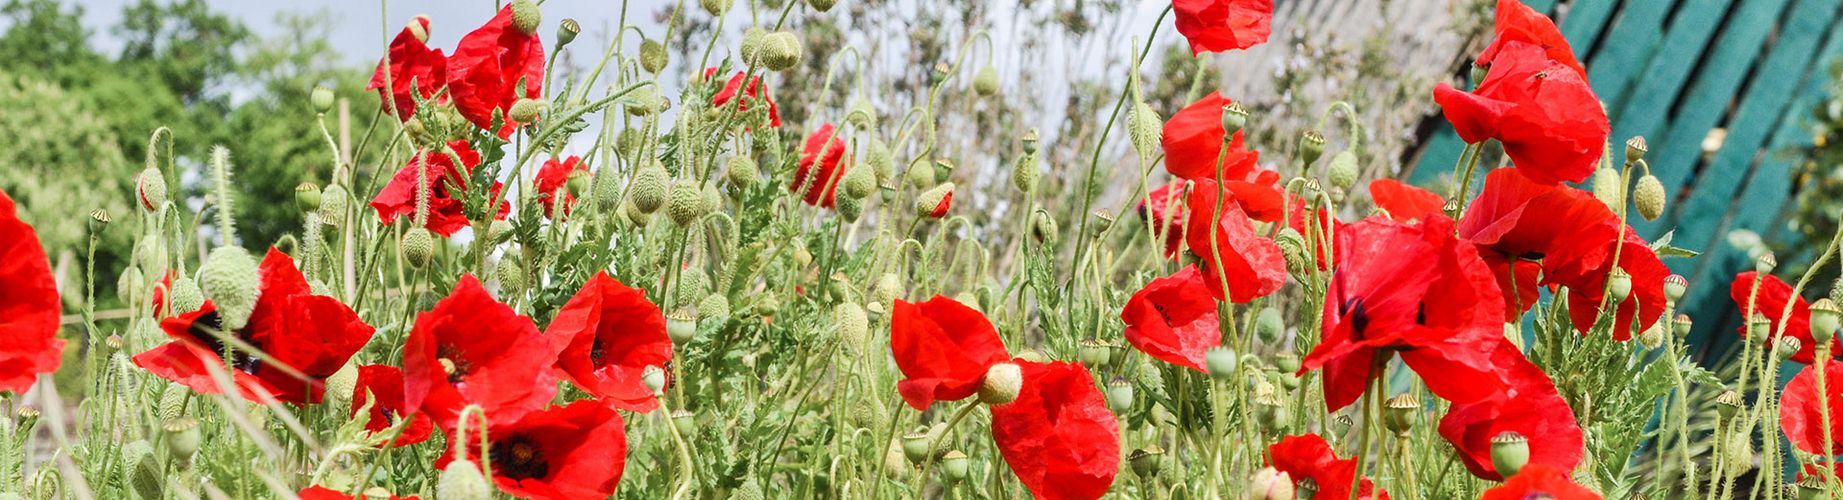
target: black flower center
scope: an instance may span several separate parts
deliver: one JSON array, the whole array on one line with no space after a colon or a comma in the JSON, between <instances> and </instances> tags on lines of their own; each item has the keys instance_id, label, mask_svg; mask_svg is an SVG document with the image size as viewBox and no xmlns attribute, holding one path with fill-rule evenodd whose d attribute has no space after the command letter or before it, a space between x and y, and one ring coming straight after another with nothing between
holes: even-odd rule
<instances>
[{"instance_id":1,"label":"black flower center","mask_svg":"<svg viewBox=\"0 0 1843 500\"><path fill-rule=\"evenodd\" d=\"M496 475L517 480L547 477L549 468L537 443L525 435L514 435L492 444L490 448L492 467Z\"/></svg>"},{"instance_id":2,"label":"black flower center","mask_svg":"<svg viewBox=\"0 0 1843 500\"><path fill-rule=\"evenodd\" d=\"M242 349L236 349L226 343L221 337L230 336L248 344L247 334L241 331L227 332L222 326L222 318L219 312L214 310L201 316L191 324L188 332L194 340L204 345L227 361L231 368L247 373L256 374L261 365L261 359Z\"/></svg>"},{"instance_id":3,"label":"black flower center","mask_svg":"<svg viewBox=\"0 0 1843 500\"><path fill-rule=\"evenodd\" d=\"M1339 305L1339 314L1346 318L1346 322L1351 326L1352 340L1363 340L1366 336L1366 331L1369 321L1362 297L1353 297L1346 300Z\"/></svg>"},{"instance_id":4,"label":"black flower center","mask_svg":"<svg viewBox=\"0 0 1843 500\"><path fill-rule=\"evenodd\" d=\"M459 348L451 344L444 343L437 346L437 353L438 362L447 374L450 383L458 383L474 369L470 360L463 356Z\"/></svg>"}]
</instances>

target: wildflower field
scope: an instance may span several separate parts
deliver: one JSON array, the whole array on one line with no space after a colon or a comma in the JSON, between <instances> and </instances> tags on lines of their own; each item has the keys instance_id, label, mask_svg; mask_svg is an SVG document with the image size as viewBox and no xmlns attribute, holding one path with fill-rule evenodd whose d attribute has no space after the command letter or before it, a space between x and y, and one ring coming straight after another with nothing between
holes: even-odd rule
<instances>
[{"instance_id":1,"label":"wildflower field","mask_svg":"<svg viewBox=\"0 0 1843 500\"><path fill-rule=\"evenodd\" d=\"M1661 217L1671 202L1642 137L1617 137L1576 53L1551 19L1515 0L1495 1L1468 76L1415 89L1466 143L1441 186L1410 185L1365 145L1377 138L1358 102L1316 103L1301 131L1266 126L1276 112L1214 90L1222 72L1209 58L1276 39L1273 0L1145 0L1155 17L1105 28L1069 9L1057 22L1088 37L1109 83L1090 101L1071 94L1062 126L1038 131L1025 116L1059 113L1033 61L1049 58L1034 35L939 37L932 28L904 31L920 48L892 58L861 38L816 36L800 19L871 18L903 9L1006 10L980 2L898 3L873 0L679 0L647 24L622 1L605 45L591 42L573 13L540 0L515 0L386 20L383 55L365 80L303 79L276 106L305 110L296 134L188 135L197 123L135 122L139 172L91 185L0 163L0 499L381 498L483 499L1040 498L1358 499L1843 498L1843 370L1836 254L1843 234L1819 234L1815 259L1791 271L1755 242L1750 271L1694 284L1666 266L1698 255L1628 225ZM1677 308L1691 287L1724 290L1743 318L1736 353L1700 360L1688 340L1700 311ZM0 68L0 97L63 103L58 93ZM231 152L242 142L291 141L299 168ZM12 0L0 15L22 15L55 3ZM306 179L289 193L260 192L273 178ZM294 117L281 111L237 116L251 124ZM464 33L452 46L433 42L435 29ZM391 9L362 1L361 20ZM79 145L77 155L123 152ZM48 34L57 23L18 23Z\"/></svg>"}]
</instances>

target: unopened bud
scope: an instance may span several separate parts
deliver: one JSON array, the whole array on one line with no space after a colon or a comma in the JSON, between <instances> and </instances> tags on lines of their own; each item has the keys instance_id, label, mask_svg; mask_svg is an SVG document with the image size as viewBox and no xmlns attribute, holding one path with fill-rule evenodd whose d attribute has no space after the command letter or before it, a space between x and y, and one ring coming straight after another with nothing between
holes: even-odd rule
<instances>
[{"instance_id":1,"label":"unopened bud","mask_svg":"<svg viewBox=\"0 0 1843 500\"><path fill-rule=\"evenodd\" d=\"M917 195L915 204L915 208L918 214L925 217L938 219L945 216L950 209L955 185L952 181L940 184Z\"/></svg>"},{"instance_id":2,"label":"unopened bud","mask_svg":"<svg viewBox=\"0 0 1843 500\"><path fill-rule=\"evenodd\" d=\"M981 97L988 97L994 95L998 92L1000 85L999 77L995 68L989 65L981 68L975 75L972 82L972 88L975 94Z\"/></svg>"},{"instance_id":3,"label":"unopened bud","mask_svg":"<svg viewBox=\"0 0 1843 500\"><path fill-rule=\"evenodd\" d=\"M1633 193L1633 200L1634 206L1642 217L1648 221L1653 221L1660 217L1665 207L1667 197L1660 180L1652 175L1644 175L1636 183Z\"/></svg>"},{"instance_id":4,"label":"unopened bud","mask_svg":"<svg viewBox=\"0 0 1843 500\"><path fill-rule=\"evenodd\" d=\"M1164 121L1149 104L1142 102L1134 103L1128 123L1128 132L1135 151L1143 160L1148 161L1157 154L1162 138L1162 132Z\"/></svg>"},{"instance_id":5,"label":"unopened bud","mask_svg":"<svg viewBox=\"0 0 1843 500\"><path fill-rule=\"evenodd\" d=\"M528 36L536 34L542 19L541 12L537 5L530 0L514 0L511 5L513 23L513 27L521 33Z\"/></svg>"},{"instance_id":6,"label":"unopened bud","mask_svg":"<svg viewBox=\"0 0 1843 500\"><path fill-rule=\"evenodd\" d=\"M804 55L801 43L797 36L790 32L783 31L770 34L764 41L761 56L762 61L767 68L773 71L785 71L793 68L799 64Z\"/></svg>"},{"instance_id":7,"label":"unopened bud","mask_svg":"<svg viewBox=\"0 0 1843 500\"><path fill-rule=\"evenodd\" d=\"M1359 174L1358 159L1355 153L1345 149L1331 158L1327 174L1327 180L1333 187L1347 191L1353 188Z\"/></svg>"},{"instance_id":8,"label":"unopened bud","mask_svg":"<svg viewBox=\"0 0 1843 500\"><path fill-rule=\"evenodd\" d=\"M657 74L669 63L669 56L664 45L657 41L648 39L642 42L639 51L639 58L642 68L649 73Z\"/></svg>"},{"instance_id":9,"label":"unopened bud","mask_svg":"<svg viewBox=\"0 0 1843 500\"><path fill-rule=\"evenodd\" d=\"M167 185L164 176L155 168L150 167L143 170L136 178L136 185L137 199L141 208L148 213L156 213L163 208L168 199Z\"/></svg>"},{"instance_id":10,"label":"unopened bud","mask_svg":"<svg viewBox=\"0 0 1843 500\"><path fill-rule=\"evenodd\" d=\"M406 232L401 241L401 247L404 258L412 267L419 269L425 268L432 261L435 245L432 234L426 229L422 227L415 227Z\"/></svg>"},{"instance_id":11,"label":"unopened bud","mask_svg":"<svg viewBox=\"0 0 1843 500\"><path fill-rule=\"evenodd\" d=\"M544 114L548 107L548 103L541 99L522 98L515 101L507 115L515 122L527 124L535 122Z\"/></svg>"},{"instance_id":12,"label":"unopened bud","mask_svg":"<svg viewBox=\"0 0 1843 500\"><path fill-rule=\"evenodd\" d=\"M1273 467L1266 467L1257 471L1248 485L1247 496L1248 500L1296 500L1295 484L1288 473L1279 471Z\"/></svg>"},{"instance_id":13,"label":"unopened bud","mask_svg":"<svg viewBox=\"0 0 1843 500\"><path fill-rule=\"evenodd\" d=\"M436 489L436 497L445 500L487 500L491 498L491 491L486 479L475 464L465 457L458 457L441 472Z\"/></svg>"}]
</instances>

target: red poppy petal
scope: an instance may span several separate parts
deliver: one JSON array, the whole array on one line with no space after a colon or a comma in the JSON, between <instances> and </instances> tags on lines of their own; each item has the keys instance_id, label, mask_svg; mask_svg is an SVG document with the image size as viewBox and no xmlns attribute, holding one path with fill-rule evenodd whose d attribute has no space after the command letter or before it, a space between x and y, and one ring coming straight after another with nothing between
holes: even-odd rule
<instances>
[{"instance_id":1,"label":"red poppy petal","mask_svg":"<svg viewBox=\"0 0 1843 500\"><path fill-rule=\"evenodd\" d=\"M1172 4L1176 28L1189 42L1194 54L1243 49L1266 42L1271 33L1272 0L1174 0Z\"/></svg>"},{"instance_id":2,"label":"red poppy petal","mask_svg":"<svg viewBox=\"0 0 1843 500\"><path fill-rule=\"evenodd\" d=\"M580 290L557 314L543 335L559 354L555 365L576 385L607 400L618 408L629 411L648 412L659 407L651 389L643 383L642 374L648 366L663 367L672 360L672 346L661 309L646 299L643 290L626 286L603 272L599 272L586 282Z\"/></svg>"},{"instance_id":3,"label":"red poppy petal","mask_svg":"<svg viewBox=\"0 0 1843 500\"><path fill-rule=\"evenodd\" d=\"M60 323L60 302L47 257L32 227L18 218L15 203L5 192L0 191L0 331L6 332L7 341L0 344L0 391L23 393L35 382L38 374L56 371L61 362L61 355L65 341L55 337Z\"/></svg>"},{"instance_id":4,"label":"red poppy petal","mask_svg":"<svg viewBox=\"0 0 1843 500\"><path fill-rule=\"evenodd\" d=\"M428 413L445 430L451 429L462 408L472 403L481 406L490 420L514 420L549 403L557 388L550 370L557 356L553 345L540 337L531 321L491 297L472 275L463 275L453 291L430 311L419 314L404 346L405 404Z\"/></svg>"},{"instance_id":5,"label":"red poppy petal","mask_svg":"<svg viewBox=\"0 0 1843 500\"><path fill-rule=\"evenodd\" d=\"M1368 188L1375 206L1388 212L1392 218L1403 221L1423 218L1428 215L1444 213L1445 198L1426 190L1393 179L1384 178L1371 181Z\"/></svg>"},{"instance_id":6,"label":"red poppy petal","mask_svg":"<svg viewBox=\"0 0 1843 500\"><path fill-rule=\"evenodd\" d=\"M1210 299L1200 271L1193 264L1171 276L1155 279L1132 296L1121 314L1126 326L1124 334L1130 344L1158 360L1204 372L1205 353L1209 348L1222 345L1215 300Z\"/></svg>"},{"instance_id":7,"label":"red poppy petal","mask_svg":"<svg viewBox=\"0 0 1843 500\"><path fill-rule=\"evenodd\" d=\"M1537 498L1557 500L1599 500L1603 498L1592 490L1575 483L1566 471L1542 464L1530 464L1502 484L1487 490L1481 495L1480 500L1523 500Z\"/></svg>"},{"instance_id":8,"label":"red poppy petal","mask_svg":"<svg viewBox=\"0 0 1843 500\"><path fill-rule=\"evenodd\" d=\"M1161 137L1161 143L1166 152L1165 166L1167 171L1179 178L1195 180L1216 179L1219 162L1222 170L1222 178L1226 180L1248 180L1249 173L1258 168L1258 152L1246 149L1243 143L1243 132L1238 130L1225 147L1224 141L1225 131L1222 124L1222 108L1232 102L1217 92L1212 92L1173 115L1164 126Z\"/></svg>"},{"instance_id":9,"label":"red poppy petal","mask_svg":"<svg viewBox=\"0 0 1843 500\"><path fill-rule=\"evenodd\" d=\"M834 207L836 191L852 162L847 153L844 139L836 137L833 125L827 122L809 136L803 145L802 154L793 180L788 189L800 194L807 205L829 208Z\"/></svg>"},{"instance_id":10,"label":"red poppy petal","mask_svg":"<svg viewBox=\"0 0 1843 500\"><path fill-rule=\"evenodd\" d=\"M898 384L898 390L912 407L922 411L938 400L961 400L974 394L989 367L1009 359L1009 354L990 322L979 312L947 297L936 296L928 301L918 303L896 300L892 316L891 345L894 359L906 378Z\"/></svg>"},{"instance_id":11,"label":"red poppy petal","mask_svg":"<svg viewBox=\"0 0 1843 500\"><path fill-rule=\"evenodd\" d=\"M1495 37L1492 42L1476 59L1477 65L1490 66L1504 46L1511 42L1520 42L1533 44L1543 48L1546 57L1568 67L1581 76L1586 77L1586 71L1574 55L1571 46L1552 20L1517 0L1498 0L1494 25Z\"/></svg>"},{"instance_id":12,"label":"red poppy petal","mask_svg":"<svg viewBox=\"0 0 1843 500\"><path fill-rule=\"evenodd\" d=\"M1120 448L1118 423L1086 369L1078 363L1053 362L1037 363L1019 360L1023 383L1018 398L1012 402L991 407L993 438L1007 464L1035 497L1046 499L1096 499L1106 493L1120 467Z\"/></svg>"}]
</instances>

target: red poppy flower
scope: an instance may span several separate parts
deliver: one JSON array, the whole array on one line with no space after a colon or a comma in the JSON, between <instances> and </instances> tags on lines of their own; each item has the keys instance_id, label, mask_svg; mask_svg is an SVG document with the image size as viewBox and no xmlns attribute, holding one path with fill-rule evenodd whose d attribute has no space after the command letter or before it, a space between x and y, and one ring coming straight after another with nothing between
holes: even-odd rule
<instances>
[{"instance_id":1,"label":"red poppy flower","mask_svg":"<svg viewBox=\"0 0 1843 500\"><path fill-rule=\"evenodd\" d=\"M551 217L556 193L562 192L564 214L568 214L577 197L565 187L573 173L579 172L583 175L588 175L588 167L580 161L578 156L572 155L560 161L554 158L546 161L539 169L534 180L534 185L538 192L536 200L541 207L546 217Z\"/></svg>"},{"instance_id":2,"label":"red poppy flower","mask_svg":"<svg viewBox=\"0 0 1843 500\"><path fill-rule=\"evenodd\" d=\"M1288 436L1269 446L1267 450L1269 465L1297 481L1311 479L1318 488L1315 498L1339 499L1351 498L1350 486L1356 473L1356 459L1338 459L1335 452L1323 438L1316 434ZM1358 484L1357 498L1385 500L1389 498L1387 493L1376 488L1370 479L1364 477Z\"/></svg>"},{"instance_id":3,"label":"red poppy flower","mask_svg":"<svg viewBox=\"0 0 1843 500\"><path fill-rule=\"evenodd\" d=\"M1121 315L1126 325L1124 336L1135 347L1159 360L1204 372L1205 351L1221 344L1216 302L1210 298L1201 272L1194 266L1188 266L1171 276L1154 279L1131 297Z\"/></svg>"},{"instance_id":4,"label":"red poppy flower","mask_svg":"<svg viewBox=\"0 0 1843 500\"><path fill-rule=\"evenodd\" d=\"M927 217L937 219L944 217L949 211L951 207L953 198L953 189L948 189L941 198L939 202L926 214Z\"/></svg>"},{"instance_id":5,"label":"red poppy flower","mask_svg":"<svg viewBox=\"0 0 1843 500\"><path fill-rule=\"evenodd\" d=\"M768 116L770 123L769 128L779 128L781 124L781 119L778 113L778 106L772 98L764 95L761 91L760 76L750 77L746 90L743 90L742 82L746 73L738 70L712 98L712 109L720 109L726 105L741 92L742 100L737 104L739 112L749 112L752 101L759 98L767 104ZM706 68L704 75L706 79L712 78L717 70L716 68Z\"/></svg>"},{"instance_id":6,"label":"red poppy flower","mask_svg":"<svg viewBox=\"0 0 1843 500\"><path fill-rule=\"evenodd\" d=\"M377 90L380 96L380 104L384 111L405 121L414 116L416 108L416 97L426 100L432 99L447 82L447 60L440 49L430 49L426 44L431 21L425 16L418 15L390 42L387 58L379 62L366 90Z\"/></svg>"},{"instance_id":7,"label":"red poppy flower","mask_svg":"<svg viewBox=\"0 0 1843 500\"><path fill-rule=\"evenodd\" d=\"M1491 65L1505 46L1514 42L1531 44L1541 48L1547 58L1569 68L1582 77L1586 78L1586 70L1576 58L1568 42L1552 20L1517 0L1498 0L1494 26L1495 36L1491 44L1477 57L1476 64L1483 66Z\"/></svg>"},{"instance_id":8,"label":"red poppy flower","mask_svg":"<svg viewBox=\"0 0 1843 500\"><path fill-rule=\"evenodd\" d=\"M368 500L378 498L370 496L352 496L336 490L314 485L301 490L297 495L301 500ZM388 500L418 500L417 496L403 496L389 495Z\"/></svg>"},{"instance_id":9,"label":"red poppy flower","mask_svg":"<svg viewBox=\"0 0 1843 500\"><path fill-rule=\"evenodd\" d=\"M1226 180L1247 180L1258 167L1258 151L1245 149L1242 131L1237 131L1227 144L1225 153L1224 139L1226 132L1222 124L1222 109L1232 102L1217 92L1213 92L1184 108L1170 118L1164 126L1161 140L1166 153L1165 166L1167 171L1178 178L1216 180L1219 158L1222 168L1222 178Z\"/></svg>"},{"instance_id":10,"label":"red poppy flower","mask_svg":"<svg viewBox=\"0 0 1843 500\"><path fill-rule=\"evenodd\" d=\"M172 281L178 277L177 270L169 269L160 281L156 282L150 291L150 303L151 309L157 318L163 318L177 312L168 310L167 296L172 286Z\"/></svg>"},{"instance_id":11,"label":"red poppy flower","mask_svg":"<svg viewBox=\"0 0 1843 500\"><path fill-rule=\"evenodd\" d=\"M414 216L416 208L418 166L426 167L429 190L429 209L426 228L439 236L449 236L470 224L464 211L462 199L472 170L480 163L480 155L471 149L463 139L447 143L454 152L453 156L440 152L427 152L414 157L396 173L370 204L377 212L382 223L386 225L393 223L400 216ZM509 202L502 200L495 218L504 219L509 213ZM495 181L489 193L496 196L502 185ZM461 163L458 169L454 162L457 156Z\"/></svg>"},{"instance_id":12,"label":"red poppy flower","mask_svg":"<svg viewBox=\"0 0 1843 500\"><path fill-rule=\"evenodd\" d=\"M1783 434L1798 450L1814 454L1843 454L1843 363L1829 362L1824 367L1824 393L1820 395L1817 386L1817 370L1815 365L1808 366L1799 372L1783 389L1779 416ZM1828 404L1830 442L1825 442L1824 413L1826 400Z\"/></svg>"},{"instance_id":13,"label":"red poppy flower","mask_svg":"<svg viewBox=\"0 0 1843 500\"><path fill-rule=\"evenodd\" d=\"M1592 329L1606 305L1606 281L1615 268L1625 271L1632 280L1631 294L1614 309L1613 339L1624 341L1661 320L1666 300L1663 282L1671 273L1644 240L1631 227L1624 227L1624 241L1619 243L1619 224L1603 224L1585 228L1579 240L1566 245L1544 260L1545 270L1545 282L1568 286L1569 312L1575 328L1584 334ZM1550 263L1551 259L1563 263L1559 268Z\"/></svg>"},{"instance_id":14,"label":"red poppy flower","mask_svg":"<svg viewBox=\"0 0 1843 500\"><path fill-rule=\"evenodd\" d=\"M391 365L363 365L357 367L357 379L351 399L351 414L356 415L368 402L371 406L366 427L374 436L384 434L408 414L411 420L390 446L398 447L419 443L429 438L434 427L428 415L418 412L404 404L404 379L402 371Z\"/></svg>"},{"instance_id":15,"label":"red poppy flower","mask_svg":"<svg viewBox=\"0 0 1843 500\"><path fill-rule=\"evenodd\" d=\"M1809 324L1810 306L1803 298L1794 295L1790 286L1776 276L1768 275L1761 280L1757 294L1754 298L1754 311L1745 311L1749 297L1753 290L1756 272L1748 271L1737 275L1730 287L1731 297L1745 315L1760 314L1771 322L1769 336L1781 331L1780 320L1788 302L1793 303L1790 315L1783 327L1783 334L1799 339L1801 348L1790 359L1796 362L1809 365L1815 362L1816 341L1811 333ZM1830 352L1833 358L1843 353L1843 344L1833 337ZM1743 337L1747 335L1746 325L1742 325L1736 332Z\"/></svg>"},{"instance_id":16,"label":"red poppy flower","mask_svg":"<svg viewBox=\"0 0 1843 500\"><path fill-rule=\"evenodd\" d=\"M1275 292L1285 283L1287 276L1284 256L1277 243L1256 233L1251 220L1236 203L1221 202L1222 213L1213 231L1211 225L1217 203L1213 189L1193 189L1187 199L1187 212L1192 214L1187 223L1186 240L1192 252L1200 257L1203 278L1215 299L1224 300L1226 283L1226 299L1236 303L1244 303Z\"/></svg>"},{"instance_id":17,"label":"red poppy flower","mask_svg":"<svg viewBox=\"0 0 1843 500\"><path fill-rule=\"evenodd\" d=\"M1272 0L1173 0L1176 28L1189 42L1194 54L1243 49L1266 42L1270 34L1273 9Z\"/></svg>"},{"instance_id":18,"label":"red poppy flower","mask_svg":"<svg viewBox=\"0 0 1843 500\"><path fill-rule=\"evenodd\" d=\"M580 400L564 406L557 406L529 414L509 424L492 424L487 433L493 481L501 491L518 498L556 499L607 498L614 492L624 471L627 444L622 419L616 410L596 400ZM474 464L480 464L478 432L470 427L466 453ZM445 468L453 460L451 447L437 462L437 468Z\"/></svg>"},{"instance_id":19,"label":"red poppy flower","mask_svg":"<svg viewBox=\"0 0 1843 500\"><path fill-rule=\"evenodd\" d=\"M55 337L60 325L60 301L48 259L32 227L18 218L15 203L4 191L0 191L0 332L6 332L7 343L0 349L0 390L23 394L37 380L37 374L55 372L61 362L61 355L65 341Z\"/></svg>"},{"instance_id":20,"label":"red poppy flower","mask_svg":"<svg viewBox=\"0 0 1843 500\"><path fill-rule=\"evenodd\" d=\"M1323 341L1303 360L1301 372L1323 368L1326 405L1332 411L1353 403L1368 385L1380 356L1396 353L1441 397L1455 402L1480 400L1503 390L1494 382L1491 341L1503 341L1501 297L1489 269L1470 244L1454 239L1451 222L1443 216L1433 215L1414 225L1376 216L1340 228L1335 240L1337 270L1329 286L1323 313Z\"/></svg>"},{"instance_id":21,"label":"red poppy flower","mask_svg":"<svg viewBox=\"0 0 1843 500\"><path fill-rule=\"evenodd\" d=\"M834 206L836 190L852 162L843 139L835 136L833 124L827 123L808 136L804 144L802 154L790 190L800 194L807 204L829 208Z\"/></svg>"},{"instance_id":22,"label":"red poppy flower","mask_svg":"<svg viewBox=\"0 0 1843 500\"><path fill-rule=\"evenodd\" d=\"M1497 376L1506 387L1489 398L1476 401L1456 401L1439 423L1439 434L1455 446L1468 471L1481 479L1502 480L1491 459L1491 440L1503 432L1514 432L1528 439L1531 466L1543 465L1565 471L1573 469L1583 457L1583 434L1566 400L1562 398L1548 375L1528 360L1500 334L1489 343L1493 349L1491 364L1498 368Z\"/></svg>"},{"instance_id":23,"label":"red poppy flower","mask_svg":"<svg viewBox=\"0 0 1843 500\"><path fill-rule=\"evenodd\" d=\"M1601 496L1592 490L1575 483L1566 471L1540 464L1530 464L1502 484L1487 490L1481 495L1480 500L1521 500L1532 499L1573 500L1602 500Z\"/></svg>"},{"instance_id":24,"label":"red poppy flower","mask_svg":"<svg viewBox=\"0 0 1843 500\"><path fill-rule=\"evenodd\" d=\"M925 302L914 303L898 299L894 303L891 325L891 346L896 363L906 378L898 383L899 394L916 410L925 410L934 402L959 400L974 395L991 365L1008 361L1010 356L993 326L981 313L950 298L938 295Z\"/></svg>"},{"instance_id":25,"label":"red poppy flower","mask_svg":"<svg viewBox=\"0 0 1843 500\"><path fill-rule=\"evenodd\" d=\"M460 411L471 403L481 406L490 422L514 421L547 405L557 390L551 368L556 358L556 348L539 335L532 321L492 298L474 277L464 274L451 293L430 310L419 314L406 340L403 353L404 407L421 408L446 432L452 430Z\"/></svg>"},{"instance_id":26,"label":"red poppy flower","mask_svg":"<svg viewBox=\"0 0 1843 500\"><path fill-rule=\"evenodd\" d=\"M1109 489L1120 466L1119 425L1086 368L1080 364L1062 362L1036 363L1019 360L1023 383L1016 401L991 407L993 438L1003 457L1020 480L1035 497L1045 499L1098 499Z\"/></svg>"},{"instance_id":27,"label":"red poppy flower","mask_svg":"<svg viewBox=\"0 0 1843 500\"><path fill-rule=\"evenodd\" d=\"M1443 197L1421 188L1392 179L1382 178L1371 181L1368 188L1375 206L1388 212L1391 218L1404 221L1424 218L1429 215L1443 215L1446 201Z\"/></svg>"},{"instance_id":28,"label":"red poppy flower","mask_svg":"<svg viewBox=\"0 0 1843 500\"><path fill-rule=\"evenodd\" d=\"M1159 227L1164 240L1164 256L1176 259L1184 241L1184 227L1187 221L1185 206L1187 195L1184 191L1182 180L1165 183L1152 190L1146 199L1140 203L1140 212L1150 226Z\"/></svg>"},{"instance_id":29,"label":"red poppy flower","mask_svg":"<svg viewBox=\"0 0 1843 500\"><path fill-rule=\"evenodd\" d=\"M1548 59L1540 46L1511 40L1494 54L1495 61L1485 78L1473 92L1463 92L1443 83L1436 88L1433 96L1465 142L1478 143L1488 139L1498 139L1517 168L1531 179L1544 184L1584 181L1593 171L1611 130L1604 109L1583 76L1565 64Z\"/></svg>"},{"instance_id":30,"label":"red poppy flower","mask_svg":"<svg viewBox=\"0 0 1843 500\"><path fill-rule=\"evenodd\" d=\"M672 358L672 343L667 334L664 316L658 306L648 301L643 290L627 286L599 271L562 308L543 333L560 351L556 364L573 383L622 410L648 412L659 407L652 390L642 382L642 374L647 366L665 366Z\"/></svg>"},{"instance_id":31,"label":"red poppy flower","mask_svg":"<svg viewBox=\"0 0 1843 500\"><path fill-rule=\"evenodd\" d=\"M515 122L506 114L519 98L540 98L543 94L545 51L539 35L522 33L513 26L512 7L508 4L483 26L465 35L448 61L448 78L449 96L462 116L480 128L490 130L496 118L501 120L502 127L495 133L505 139L521 124Z\"/></svg>"},{"instance_id":32,"label":"red poppy flower","mask_svg":"<svg viewBox=\"0 0 1843 500\"><path fill-rule=\"evenodd\" d=\"M338 299L312 294L308 283L289 256L272 248L259 265L260 294L247 322L240 330L224 331L216 306L208 300L200 309L163 320L161 326L173 341L134 356L133 362L152 373L203 394L216 394L222 391L210 371L228 366L233 383L244 397L261 402L265 393L280 401L301 405L321 402L325 379L343 367L347 360L370 340L374 330ZM228 346L218 336L228 335L263 352L263 358L236 346ZM223 355L228 351L231 355L228 365Z\"/></svg>"}]
</instances>

